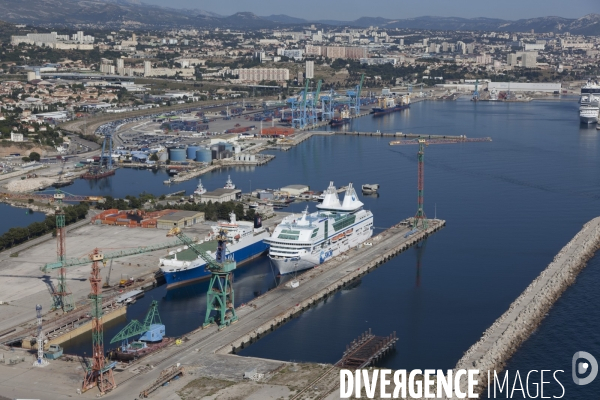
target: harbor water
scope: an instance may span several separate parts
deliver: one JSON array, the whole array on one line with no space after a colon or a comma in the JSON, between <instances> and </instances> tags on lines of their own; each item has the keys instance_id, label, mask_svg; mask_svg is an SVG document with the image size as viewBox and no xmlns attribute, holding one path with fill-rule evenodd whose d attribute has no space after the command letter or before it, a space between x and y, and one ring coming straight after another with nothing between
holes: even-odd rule
<instances>
[{"instance_id":1,"label":"harbor water","mask_svg":"<svg viewBox=\"0 0 600 400\"><path fill-rule=\"evenodd\" d=\"M25 208L15 207L0 202L0 216L1 220L0 227L0 235L6 233L10 228L17 227L26 227L35 222L41 222L45 220L46 216L43 212L32 212Z\"/></svg>"},{"instance_id":2,"label":"harbor water","mask_svg":"<svg viewBox=\"0 0 600 400\"><path fill-rule=\"evenodd\" d=\"M594 127L580 126L577 102L494 103L457 100L452 102L421 102L404 111L379 117L363 117L337 129L492 137L493 142L433 145L425 149L425 210L428 216L446 219L448 225L421 245L396 257L348 289L339 292L242 351L242 355L288 360L332 363L339 359L348 343L370 327L377 336L396 332L399 339L397 350L380 365L391 368L450 368L542 270L585 223L598 215L600 201L599 136ZM243 192L258 188L276 188L291 184L307 184L314 190L324 190L331 179L337 185L375 183L381 184L379 197L361 196L366 208L373 211L376 233L415 213L417 205L417 146L389 146L389 138L345 136L315 136L287 152L270 152L277 157L266 166L223 169L200 177L207 190L223 187L228 175ZM567 351L556 343L570 342L577 349L600 355L600 345L589 332L599 331L600 321L592 312L598 301L582 301L575 295L584 279L590 279L589 287L598 282L596 258L577 283L567 291L534 336L514 357L512 369L541 369L550 347L555 353ZM80 180L66 189L69 193L120 197L148 192L158 195L185 189L189 195L198 183L194 180L167 187L162 183L167 177L166 173L120 169L115 176L97 182ZM185 319L173 317L167 327L167 335L176 335L197 328L203 320L205 289L200 283L195 289L172 292L161 287L150 292L128 312L128 317L142 318L152 298L160 298L161 317L187 315ZM256 275L261 291L275 284L269 261L264 257L241 270L247 280ZM562 328L574 315L568 311L577 302L580 330ZM297 203L285 211L314 210L314 203ZM569 371L571 354L561 354L561 368ZM236 294L238 302L247 302L255 290L248 289L248 297Z\"/></svg>"}]
</instances>

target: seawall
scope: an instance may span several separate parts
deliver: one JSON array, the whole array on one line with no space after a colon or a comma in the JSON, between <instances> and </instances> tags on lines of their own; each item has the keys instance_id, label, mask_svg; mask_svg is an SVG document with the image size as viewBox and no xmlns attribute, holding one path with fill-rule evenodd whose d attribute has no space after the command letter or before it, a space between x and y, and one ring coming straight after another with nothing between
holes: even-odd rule
<instances>
[{"instance_id":1,"label":"seawall","mask_svg":"<svg viewBox=\"0 0 600 400\"><path fill-rule=\"evenodd\" d=\"M518 348L536 329L552 306L561 295L575 280L578 273L586 266L587 262L600 247L600 216L585 224L580 232L565 246L559 252L548 266L525 290L510 306L508 310L493 323L484 333L480 340L471 347L458 362L455 368L455 374L457 369L478 369L480 373L478 381L480 385L479 391L483 392L487 385L487 371L494 371L498 372L502 371L507 360L515 353ZM462 382L464 390L467 382Z\"/></svg>"}]
</instances>

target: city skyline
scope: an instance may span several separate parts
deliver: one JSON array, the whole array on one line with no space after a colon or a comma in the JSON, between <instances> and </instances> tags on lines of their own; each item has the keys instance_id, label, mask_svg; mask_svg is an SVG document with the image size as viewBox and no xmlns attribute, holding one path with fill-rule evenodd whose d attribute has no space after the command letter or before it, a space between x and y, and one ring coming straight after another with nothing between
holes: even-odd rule
<instances>
[{"instance_id":1,"label":"city skyline","mask_svg":"<svg viewBox=\"0 0 600 400\"><path fill-rule=\"evenodd\" d=\"M591 13L600 13L600 2L593 0L574 0L567 2L560 0L507 0L500 3L483 2L475 0L458 0L451 2L443 0L430 0L422 1L408 0L404 1L392 0L375 0L368 3L355 0L348 0L342 8L338 2L323 3L317 0L304 0L301 8L290 8L289 4L267 0L260 0L251 4L241 0L232 0L226 3L191 0L172 0L167 3L163 0L143 0L144 3L173 8L185 8L202 10L223 15L229 15L239 12L251 12L260 16L266 16L276 14L285 14L293 17L311 20L352 20L362 17L380 17L396 19L411 18L426 16L474 18L480 17L513 20L541 17L554 16L569 18L578 18Z\"/></svg>"}]
</instances>

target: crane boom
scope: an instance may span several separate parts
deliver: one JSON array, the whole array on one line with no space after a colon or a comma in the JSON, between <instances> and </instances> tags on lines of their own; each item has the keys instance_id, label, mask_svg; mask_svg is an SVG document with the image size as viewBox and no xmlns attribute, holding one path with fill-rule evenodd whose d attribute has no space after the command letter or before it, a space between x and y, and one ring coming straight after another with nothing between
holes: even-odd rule
<instances>
[{"instance_id":1,"label":"crane boom","mask_svg":"<svg viewBox=\"0 0 600 400\"><path fill-rule=\"evenodd\" d=\"M103 254L105 260L124 257L132 255L140 254L181 245L181 242L178 238L178 240L166 242L148 246L129 249L125 249L106 253ZM70 258L62 261L45 264L41 269L43 272L47 272L56 269L64 267L70 267L89 264L89 255L88 257L76 258Z\"/></svg>"},{"instance_id":2,"label":"crane boom","mask_svg":"<svg viewBox=\"0 0 600 400\"><path fill-rule=\"evenodd\" d=\"M54 194L34 193L16 193L0 192L0 197L5 199L22 200L27 200L31 199L52 202L56 201L56 198ZM99 196L88 196L70 195L70 194L62 197L60 200L66 202L95 202L104 203L106 198Z\"/></svg>"}]
</instances>

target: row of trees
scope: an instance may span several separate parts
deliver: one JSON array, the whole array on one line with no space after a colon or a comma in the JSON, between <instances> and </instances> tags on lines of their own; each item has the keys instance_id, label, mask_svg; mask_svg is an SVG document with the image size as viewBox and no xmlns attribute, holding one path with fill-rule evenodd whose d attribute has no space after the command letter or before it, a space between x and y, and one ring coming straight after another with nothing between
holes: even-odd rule
<instances>
[{"instance_id":1,"label":"row of trees","mask_svg":"<svg viewBox=\"0 0 600 400\"><path fill-rule=\"evenodd\" d=\"M197 203L184 202L172 205L157 203L158 200L166 200L164 195L157 198L153 195L148 193L143 193L137 197L128 195L123 199L115 199L110 196L106 196L104 204L98 204L98 208L105 209L133 210L144 208L144 205L149 202L154 204L152 209L159 211L166 209L175 209L180 210L204 212L206 220L215 221L222 219L224 220L229 219L229 215L233 210L238 220L244 220L253 221L256 212L253 209L245 210L241 203L232 201L221 203Z\"/></svg>"},{"instance_id":2,"label":"row of trees","mask_svg":"<svg viewBox=\"0 0 600 400\"><path fill-rule=\"evenodd\" d=\"M3 250L16 246L29 240L43 235L55 231L56 227L56 218L53 214L46 217L44 221L40 222L35 222L26 227L16 227L10 228L7 232L0 236L0 249ZM68 206L64 208L66 225L68 225L85 218L90 206L86 203L82 203L75 206Z\"/></svg>"}]
</instances>

